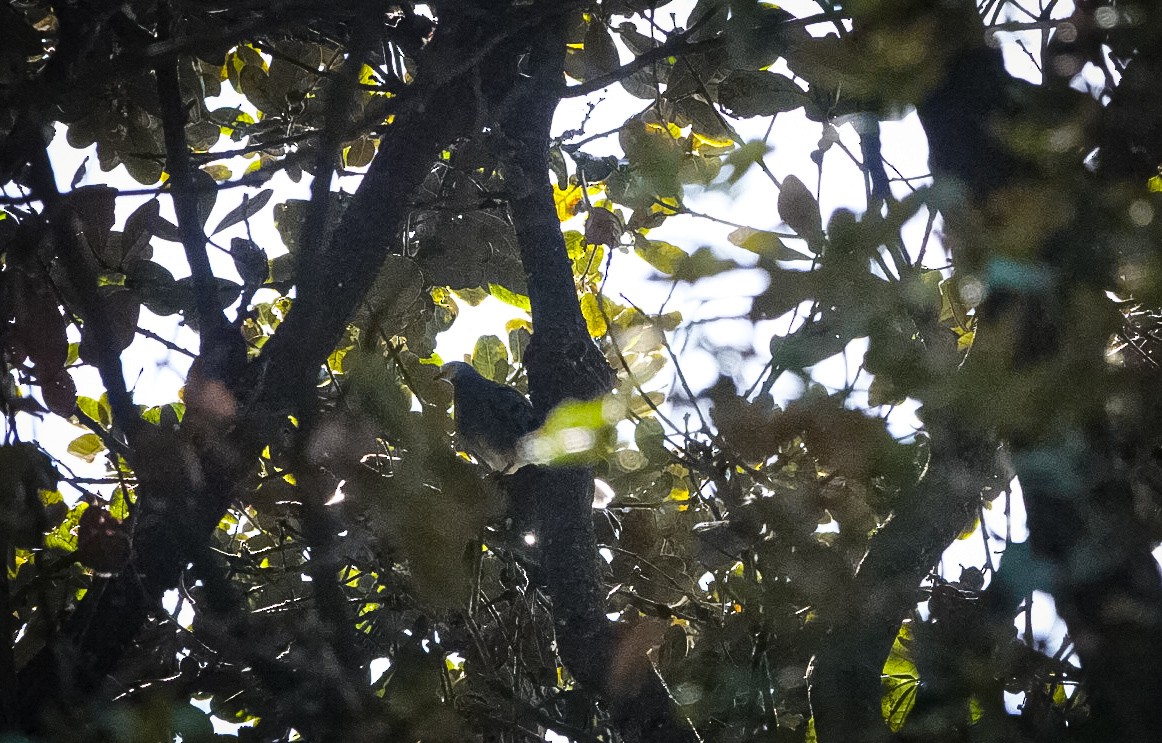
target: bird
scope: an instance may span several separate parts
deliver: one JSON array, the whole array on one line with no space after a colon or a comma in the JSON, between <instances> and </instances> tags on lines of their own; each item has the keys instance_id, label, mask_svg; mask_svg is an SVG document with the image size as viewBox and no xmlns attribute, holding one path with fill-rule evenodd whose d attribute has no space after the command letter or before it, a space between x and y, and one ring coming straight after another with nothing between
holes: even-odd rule
<instances>
[{"instance_id":1,"label":"bird","mask_svg":"<svg viewBox=\"0 0 1162 743\"><path fill-rule=\"evenodd\" d=\"M458 361L443 364L439 376L453 384L454 416L461 446L465 451L497 473L508 474L514 472L526 463L518 450L518 441L538 426L536 414L529 400L517 390L484 377L470 364Z\"/></svg>"}]
</instances>

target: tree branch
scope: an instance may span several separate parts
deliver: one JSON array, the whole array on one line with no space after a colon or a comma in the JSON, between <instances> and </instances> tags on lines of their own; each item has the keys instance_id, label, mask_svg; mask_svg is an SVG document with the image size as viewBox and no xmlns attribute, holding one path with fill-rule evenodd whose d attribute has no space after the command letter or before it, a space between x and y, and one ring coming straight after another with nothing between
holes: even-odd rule
<instances>
[{"instance_id":1,"label":"tree branch","mask_svg":"<svg viewBox=\"0 0 1162 743\"><path fill-rule=\"evenodd\" d=\"M995 444L959 432L951 423L930 420L926 421L931 438L931 462L926 476L899 504L888 523L876 533L846 593L841 616L830 619L828 631L811 665L809 694L818 738L821 742L857 741L871 743L890 739L881 711L881 674L902 621L917 605L920 584L938 562L944 549L953 542L976 512L981 493L994 468Z\"/></svg>"},{"instance_id":2,"label":"tree branch","mask_svg":"<svg viewBox=\"0 0 1162 743\"><path fill-rule=\"evenodd\" d=\"M204 344L213 344L220 336L218 332L228 324L219 307L217 285L206 249L206 237L202 227L203 222L194 185L193 172L185 130L187 118L184 102L181 95L177 65L179 61L175 59L172 63L160 64L155 68L166 152L166 168L171 178L171 190L178 227L193 283L196 321ZM158 4L159 13L158 28L163 38L169 38L171 21L168 2Z\"/></svg>"},{"instance_id":3,"label":"tree branch","mask_svg":"<svg viewBox=\"0 0 1162 743\"><path fill-rule=\"evenodd\" d=\"M673 57L681 57L720 50L726 46L728 40L725 34L694 42L689 41L714 14L709 12L703 16L689 29L672 35L659 45L639 55L629 62L609 72L576 85L561 84L560 98L584 96L619 82L655 63ZM833 20L832 15L824 13L802 18L792 18L765 23L747 31L754 34L775 33L779 30L796 27L800 28Z\"/></svg>"}]
</instances>

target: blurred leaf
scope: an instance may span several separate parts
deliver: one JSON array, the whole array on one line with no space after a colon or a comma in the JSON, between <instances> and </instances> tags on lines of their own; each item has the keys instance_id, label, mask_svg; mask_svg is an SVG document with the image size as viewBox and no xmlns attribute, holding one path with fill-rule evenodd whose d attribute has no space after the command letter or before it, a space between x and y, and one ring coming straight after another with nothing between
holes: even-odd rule
<instances>
[{"instance_id":1,"label":"blurred leaf","mask_svg":"<svg viewBox=\"0 0 1162 743\"><path fill-rule=\"evenodd\" d=\"M554 408L549 414L544 424L523 443L523 452L530 461L541 464L554 465L590 463L604 456L616 441L616 424L625 413L623 405L612 397L589 401L567 400Z\"/></svg>"},{"instance_id":2,"label":"blurred leaf","mask_svg":"<svg viewBox=\"0 0 1162 743\"><path fill-rule=\"evenodd\" d=\"M800 252L786 245L777 234L745 227L734 230L727 238L733 244L770 260L803 260L813 258L810 254Z\"/></svg>"},{"instance_id":3,"label":"blurred leaf","mask_svg":"<svg viewBox=\"0 0 1162 743\"><path fill-rule=\"evenodd\" d=\"M671 456L665 445L665 436L663 426L654 418L643 418L636 426L634 432L635 443L640 451L653 463L657 464L670 461Z\"/></svg>"},{"instance_id":4,"label":"blurred leaf","mask_svg":"<svg viewBox=\"0 0 1162 743\"><path fill-rule=\"evenodd\" d=\"M673 279L690 282L739 268L737 264L731 261L717 257L709 247L701 247L692 254L681 259L673 271Z\"/></svg>"},{"instance_id":5,"label":"blurred leaf","mask_svg":"<svg viewBox=\"0 0 1162 743\"><path fill-rule=\"evenodd\" d=\"M744 118L760 116L770 116L802 107L811 100L796 83L783 75L765 71L735 70L718 85L718 102L732 115Z\"/></svg>"},{"instance_id":6,"label":"blurred leaf","mask_svg":"<svg viewBox=\"0 0 1162 743\"><path fill-rule=\"evenodd\" d=\"M814 196L796 176L790 175L784 181L778 197L778 208L780 217L801 237L805 239L811 248L817 251L823 240L823 232L818 202Z\"/></svg>"},{"instance_id":7,"label":"blurred leaf","mask_svg":"<svg viewBox=\"0 0 1162 743\"><path fill-rule=\"evenodd\" d=\"M674 275L678 270L680 266L688 266L687 261L690 257L680 248L670 243L663 241L645 239L639 232L635 237L635 253L660 272L667 275Z\"/></svg>"}]
</instances>

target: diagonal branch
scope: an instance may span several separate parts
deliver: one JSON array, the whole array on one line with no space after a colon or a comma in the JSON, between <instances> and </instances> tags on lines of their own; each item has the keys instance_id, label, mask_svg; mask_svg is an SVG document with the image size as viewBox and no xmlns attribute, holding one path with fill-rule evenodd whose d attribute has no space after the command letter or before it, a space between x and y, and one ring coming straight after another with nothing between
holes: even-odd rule
<instances>
[{"instance_id":1,"label":"diagonal branch","mask_svg":"<svg viewBox=\"0 0 1162 743\"><path fill-rule=\"evenodd\" d=\"M860 741L868 743L890 740L881 711L881 674L902 620L917 606L919 584L938 562L942 553L972 518L994 466L995 444L959 433L955 427L929 419L928 428L931 438L931 463L924 478L900 503L890 521L875 534L851 584L847 587L843 616L830 618L829 630L811 664L809 694L819 741Z\"/></svg>"}]
</instances>

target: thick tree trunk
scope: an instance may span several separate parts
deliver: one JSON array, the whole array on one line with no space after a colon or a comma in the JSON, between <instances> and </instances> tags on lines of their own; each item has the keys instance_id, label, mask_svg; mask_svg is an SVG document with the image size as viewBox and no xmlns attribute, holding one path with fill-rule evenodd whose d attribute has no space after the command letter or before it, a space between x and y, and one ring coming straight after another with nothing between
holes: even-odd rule
<instances>
[{"instance_id":1,"label":"thick tree trunk","mask_svg":"<svg viewBox=\"0 0 1162 743\"><path fill-rule=\"evenodd\" d=\"M530 396L541 417L565 399L595 399L611 390L615 374L590 337L579 306L571 266L555 208L548 170L550 128L562 84L565 47L560 21L553 20L538 30L529 61L530 77L521 82L508 112L503 131L517 143L513 164L524 181L519 187L524 194L510 204L529 290L534 332L525 356ZM694 739L690 726L677 719L672 701L646 657L629 656L615 645L612 625L605 616L605 599L593 522L593 470L587 467L526 468L512 485L524 489L524 500L538 504L540 553L546 590L553 602L559 652L567 668L587 689L604 695L626 740L679 742Z\"/></svg>"}]
</instances>

